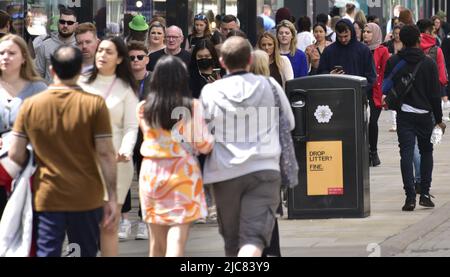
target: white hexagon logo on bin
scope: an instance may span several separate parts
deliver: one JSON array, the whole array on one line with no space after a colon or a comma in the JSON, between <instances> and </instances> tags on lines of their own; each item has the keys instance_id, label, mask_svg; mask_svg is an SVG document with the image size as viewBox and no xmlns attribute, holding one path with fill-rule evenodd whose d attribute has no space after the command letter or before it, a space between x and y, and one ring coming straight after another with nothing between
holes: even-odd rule
<instances>
[{"instance_id":1,"label":"white hexagon logo on bin","mask_svg":"<svg viewBox=\"0 0 450 277\"><path fill-rule=\"evenodd\" d=\"M333 113L328 105L319 105L316 110L314 114L318 122L323 124L325 123L329 123L333 115Z\"/></svg>"}]
</instances>

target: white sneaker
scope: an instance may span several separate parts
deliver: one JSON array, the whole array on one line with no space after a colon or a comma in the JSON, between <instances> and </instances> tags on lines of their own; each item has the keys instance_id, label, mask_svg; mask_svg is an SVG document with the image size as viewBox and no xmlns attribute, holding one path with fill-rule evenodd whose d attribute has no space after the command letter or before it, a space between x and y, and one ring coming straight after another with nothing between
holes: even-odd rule
<instances>
[{"instance_id":1,"label":"white sneaker","mask_svg":"<svg viewBox=\"0 0 450 277\"><path fill-rule=\"evenodd\" d=\"M450 107L450 101L445 101L447 102L442 101L442 109L443 115L442 120L445 121L450 121L449 113Z\"/></svg>"},{"instance_id":2,"label":"white sneaker","mask_svg":"<svg viewBox=\"0 0 450 277\"><path fill-rule=\"evenodd\" d=\"M443 100L442 102L442 109L450 109L450 100L445 102Z\"/></svg>"},{"instance_id":3,"label":"white sneaker","mask_svg":"<svg viewBox=\"0 0 450 277\"><path fill-rule=\"evenodd\" d=\"M139 240L148 240L148 229L147 224L143 222L139 222L138 224L138 228L136 238L134 239Z\"/></svg>"},{"instance_id":4,"label":"white sneaker","mask_svg":"<svg viewBox=\"0 0 450 277\"><path fill-rule=\"evenodd\" d=\"M120 224L119 229L118 236L120 240L124 240L128 239L131 234L131 230L132 226L131 222L128 220L123 220Z\"/></svg>"},{"instance_id":5,"label":"white sneaker","mask_svg":"<svg viewBox=\"0 0 450 277\"><path fill-rule=\"evenodd\" d=\"M206 218L200 218L195 221L194 220L194 224L206 224Z\"/></svg>"}]
</instances>

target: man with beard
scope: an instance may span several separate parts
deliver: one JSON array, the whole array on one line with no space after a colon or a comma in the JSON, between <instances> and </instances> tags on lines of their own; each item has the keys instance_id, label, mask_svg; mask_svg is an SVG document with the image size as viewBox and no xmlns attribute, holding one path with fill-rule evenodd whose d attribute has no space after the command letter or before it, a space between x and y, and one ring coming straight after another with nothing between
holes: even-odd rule
<instances>
[{"instance_id":1,"label":"man with beard","mask_svg":"<svg viewBox=\"0 0 450 277\"><path fill-rule=\"evenodd\" d=\"M75 33L76 43L78 47L82 52L83 56L83 62L82 75L90 75L94 67L95 56L98 45L100 41L97 36L97 30L94 24L86 22L88 23L82 23L76 28Z\"/></svg>"},{"instance_id":2,"label":"man with beard","mask_svg":"<svg viewBox=\"0 0 450 277\"><path fill-rule=\"evenodd\" d=\"M46 37L43 41L41 45L35 50L36 54L36 66L37 70L42 77L50 84L52 80L51 74L49 69L50 61L50 57L60 45L71 45L75 46L76 42L74 32L78 25L76 16L74 11L69 9L62 8L60 11L60 18L58 22L58 33L53 33Z\"/></svg>"}]
</instances>

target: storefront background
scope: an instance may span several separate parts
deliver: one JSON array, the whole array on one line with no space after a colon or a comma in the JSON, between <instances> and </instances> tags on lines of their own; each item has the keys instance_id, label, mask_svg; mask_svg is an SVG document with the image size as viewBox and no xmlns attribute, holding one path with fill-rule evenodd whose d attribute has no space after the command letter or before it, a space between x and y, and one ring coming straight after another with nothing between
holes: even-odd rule
<instances>
[{"instance_id":1,"label":"storefront background","mask_svg":"<svg viewBox=\"0 0 450 277\"><path fill-rule=\"evenodd\" d=\"M252 2L257 4L255 14L261 14L264 3L272 6L274 16L278 8L286 6L290 8L295 18L307 15L313 18L320 12L328 12L338 0L258 0L254 1L234 0L100 0L18 0L12 1L0 0L0 9L6 10L13 17L13 32L24 36L46 34L57 27L58 13L58 6L63 5L73 8L78 12L80 22L95 22L99 31L100 36L110 34L117 35L126 34L129 20L137 13L141 13L150 21L152 17L157 16L167 17L170 24L179 24L186 36L191 31L194 16L200 13L204 14L211 13L215 16L219 14L229 14L238 15L239 6ZM431 16L440 10L447 11L448 0L382 0L379 13L382 17L382 24L392 17L392 8L399 4L412 10L417 19ZM373 0L357 0L363 11L370 14L373 10L369 9L367 2ZM316 9L322 3L321 10Z\"/></svg>"},{"instance_id":2,"label":"storefront background","mask_svg":"<svg viewBox=\"0 0 450 277\"><path fill-rule=\"evenodd\" d=\"M106 0L40 0L14 1L0 0L0 9L7 11L11 15L13 22L13 28L12 32L26 37L30 36L45 35L57 29L57 24L59 17L59 8L61 5L75 10L78 15L79 22L95 22L100 32L104 32L106 25Z\"/></svg>"}]
</instances>

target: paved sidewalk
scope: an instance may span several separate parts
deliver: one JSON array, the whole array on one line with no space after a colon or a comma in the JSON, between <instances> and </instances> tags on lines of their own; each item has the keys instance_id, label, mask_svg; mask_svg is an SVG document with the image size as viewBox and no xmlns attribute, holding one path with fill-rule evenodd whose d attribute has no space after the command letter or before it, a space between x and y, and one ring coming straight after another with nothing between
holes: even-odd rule
<instances>
[{"instance_id":1,"label":"paved sidewalk","mask_svg":"<svg viewBox=\"0 0 450 277\"><path fill-rule=\"evenodd\" d=\"M450 163L450 136L446 133L443 143L435 148L433 181L431 193L436 197L434 201L436 205L436 209L428 209L418 206L414 212L402 212L401 208L404 202L404 195L400 172L399 153L396 133L389 133L390 123L390 112L383 111L380 118L379 147L379 153L382 165L371 169L371 214L368 218L358 219L293 220L283 219L279 220L282 254L287 257L322 256L340 257L353 256L366 257L370 255L379 256L407 256L450 255L450 203L450 188L449 184L450 174L448 167ZM223 239L218 234L217 225L211 224L193 225L191 230L185 254L192 257L205 256L223 257ZM119 244L121 256L148 256L148 241L137 241L131 239ZM137 206L137 187L133 185L133 207ZM133 208L132 219L137 220L137 209ZM132 233L136 232L135 225Z\"/></svg>"}]
</instances>

